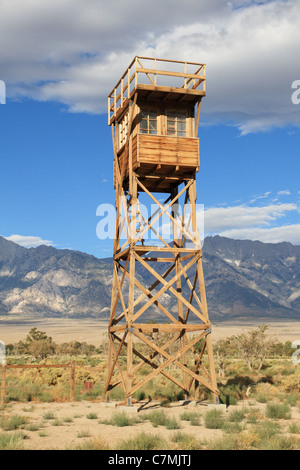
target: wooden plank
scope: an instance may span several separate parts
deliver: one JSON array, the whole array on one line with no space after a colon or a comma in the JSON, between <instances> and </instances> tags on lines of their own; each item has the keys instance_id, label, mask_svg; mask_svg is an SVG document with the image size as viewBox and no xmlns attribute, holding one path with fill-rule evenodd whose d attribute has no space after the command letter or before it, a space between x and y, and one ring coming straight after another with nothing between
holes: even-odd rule
<instances>
[{"instance_id":1,"label":"wooden plank","mask_svg":"<svg viewBox=\"0 0 300 470\"><path fill-rule=\"evenodd\" d=\"M143 292L144 296L140 296L140 298L135 301L135 306L142 301L145 297L146 295L150 300L152 297L151 290L149 289L144 288L137 279L134 279L135 285ZM166 316L170 320L175 323L177 323L176 319L171 315L165 307L157 301L153 302ZM130 275L127 270L126 274L129 278L130 276Z\"/></svg>"},{"instance_id":2,"label":"wooden plank","mask_svg":"<svg viewBox=\"0 0 300 470\"><path fill-rule=\"evenodd\" d=\"M137 298L134 303L134 307L135 307L147 296L150 298L151 291L157 287L158 284L159 286L160 281L156 280L148 289L146 289L141 285L137 279L133 279L135 283L139 288L144 293ZM159 302L155 301L154 303L171 321L176 322L176 320ZM164 278L168 276L173 270L175 266L174 265L170 267L169 267L162 276ZM122 313L115 321L115 323L120 321L124 316ZM129 276L130 278L130 272L129 274L127 270L123 272L125 272L128 278ZM123 271L124 268L120 265L120 269Z\"/></svg>"},{"instance_id":3,"label":"wooden plank","mask_svg":"<svg viewBox=\"0 0 300 470\"><path fill-rule=\"evenodd\" d=\"M173 363L192 377L197 380L203 385L217 395L219 394L215 387L201 377L197 375L179 362L178 360L184 352L185 352L206 336L206 332L204 332L194 338L190 341L178 352L173 356L171 356L142 334L136 331L133 333L141 340L147 344L168 360L163 364L145 379L144 380L144 384L156 376L162 370L170 364ZM134 386L130 393L134 393L135 389Z\"/></svg>"},{"instance_id":4,"label":"wooden plank","mask_svg":"<svg viewBox=\"0 0 300 470\"><path fill-rule=\"evenodd\" d=\"M69 364L36 364L12 365L6 365L6 369L30 369L39 368L37 369L44 368L71 368L71 363L67 363Z\"/></svg>"},{"instance_id":5,"label":"wooden plank","mask_svg":"<svg viewBox=\"0 0 300 470\"><path fill-rule=\"evenodd\" d=\"M115 316L117 305L120 295L122 295L121 291L125 277L123 272L121 283L119 283L118 276L117 268L115 264L114 269L114 274L112 296L112 304L110 320L108 328L112 325L113 320ZM121 301L122 303L123 311L124 315L126 315L125 311L126 309L123 298L123 296ZM129 262L129 255L128 253L125 268L126 270Z\"/></svg>"},{"instance_id":6,"label":"wooden plank","mask_svg":"<svg viewBox=\"0 0 300 470\"><path fill-rule=\"evenodd\" d=\"M188 96L189 95L195 97L195 99L200 96L205 96L205 91L197 89L197 90L173 87L157 85L156 86L143 84L139 84L136 86L136 90L141 91L155 91L163 93L163 94L168 93L176 95L182 95L184 94Z\"/></svg>"},{"instance_id":7,"label":"wooden plank","mask_svg":"<svg viewBox=\"0 0 300 470\"><path fill-rule=\"evenodd\" d=\"M163 288L155 294L152 299L147 302L134 316L134 321L145 311L151 306L153 302L159 298L165 291L169 290L186 305L188 305L198 318L200 318L204 323L209 324L199 311L198 311L180 294L175 290L172 286L181 275L186 271L200 258L199 254L187 264L184 268L180 269L172 279L168 282L164 279L153 269L146 263L144 262L142 258L135 253L135 257L157 280L163 284Z\"/></svg>"},{"instance_id":8,"label":"wooden plank","mask_svg":"<svg viewBox=\"0 0 300 470\"><path fill-rule=\"evenodd\" d=\"M124 391L126 394L126 381L121 367L118 360L117 359L116 363L119 373L121 379L121 383ZM117 352L114 346L113 339L113 338L117 338L117 336L113 334L110 335L111 346L114 354L114 358L117 354ZM113 388L109 383L107 393L109 390L109 389Z\"/></svg>"},{"instance_id":9,"label":"wooden plank","mask_svg":"<svg viewBox=\"0 0 300 470\"><path fill-rule=\"evenodd\" d=\"M127 331L125 331L117 351L115 351L115 355L114 360L109 370L108 371L107 379L106 380L105 393L108 391L109 385L110 384L114 369L118 360L119 355L122 347L124 343L125 339L127 335Z\"/></svg>"},{"instance_id":10,"label":"wooden plank","mask_svg":"<svg viewBox=\"0 0 300 470\"><path fill-rule=\"evenodd\" d=\"M177 72L158 70L155 71L151 69L141 68L137 68L137 73L153 74L166 76L182 78L198 79L202 81L206 80L204 75Z\"/></svg>"},{"instance_id":11,"label":"wooden plank","mask_svg":"<svg viewBox=\"0 0 300 470\"><path fill-rule=\"evenodd\" d=\"M6 384L6 370L8 366L5 364L1 366L2 373L1 376L1 380L0 385L1 383L0 398L0 403L2 406L5 402Z\"/></svg>"},{"instance_id":12,"label":"wooden plank","mask_svg":"<svg viewBox=\"0 0 300 470\"><path fill-rule=\"evenodd\" d=\"M70 401L73 402L75 398L75 386L76 368L76 362L74 361L73 360L71 364L70 375Z\"/></svg>"},{"instance_id":13,"label":"wooden plank","mask_svg":"<svg viewBox=\"0 0 300 470\"><path fill-rule=\"evenodd\" d=\"M195 127L194 133L195 137L198 135L199 122L201 106L201 100L198 102L197 113Z\"/></svg>"},{"instance_id":14,"label":"wooden plank","mask_svg":"<svg viewBox=\"0 0 300 470\"><path fill-rule=\"evenodd\" d=\"M185 234L197 247L198 244L199 250L201 247L189 232L189 231L182 227L180 227L179 223L167 212L168 208L174 204L184 192L185 191L189 188L192 183L192 181L189 182L175 197L168 205L169 206L164 207L162 206L147 189L139 180L137 180L138 184L161 209L161 213L158 215L157 219L159 219L165 212L168 217L169 217L171 221L174 221L175 225L182 229L182 230ZM149 225L148 228L144 230L143 234L147 232ZM141 235L140 236L137 240L138 241L142 238ZM151 225L155 223L153 221Z\"/></svg>"},{"instance_id":15,"label":"wooden plank","mask_svg":"<svg viewBox=\"0 0 300 470\"><path fill-rule=\"evenodd\" d=\"M157 351L155 351L147 358L141 353L134 348L133 347L134 354L138 357L143 360L139 364L134 367L133 371L136 372L142 367L147 364L156 369L158 368L158 365L153 362L152 363L152 359L156 357L158 355ZM187 392L189 392L188 391L184 389L184 385L182 384L170 374L163 370L161 372L162 376L163 375L168 379ZM178 336L175 336L172 340L165 344L162 348L165 349L171 344L178 339ZM144 385L144 381L142 379L140 382L140 386L138 386L139 389L139 387ZM126 342L123 344L126 345Z\"/></svg>"},{"instance_id":16,"label":"wooden plank","mask_svg":"<svg viewBox=\"0 0 300 470\"><path fill-rule=\"evenodd\" d=\"M189 324L191 325L181 323L180 321L175 324L152 324L140 323L142 324L134 323L132 326L133 328L143 332L163 332L167 333L182 332L183 330L189 332L203 331L209 328L209 325L205 324Z\"/></svg>"},{"instance_id":17,"label":"wooden plank","mask_svg":"<svg viewBox=\"0 0 300 470\"><path fill-rule=\"evenodd\" d=\"M168 283L153 269L146 263L144 262L142 258L135 254L137 260L155 277L165 286L159 292L163 293L167 290L170 290L170 292L187 306L198 318L202 320L203 323L209 325L210 323L207 317L200 312L191 304L178 292L171 286L176 282L176 280L184 274L193 264L197 262L201 255L196 255L195 258L190 261L186 266L181 268L176 274ZM139 313L145 306L136 313L137 318Z\"/></svg>"}]
</instances>

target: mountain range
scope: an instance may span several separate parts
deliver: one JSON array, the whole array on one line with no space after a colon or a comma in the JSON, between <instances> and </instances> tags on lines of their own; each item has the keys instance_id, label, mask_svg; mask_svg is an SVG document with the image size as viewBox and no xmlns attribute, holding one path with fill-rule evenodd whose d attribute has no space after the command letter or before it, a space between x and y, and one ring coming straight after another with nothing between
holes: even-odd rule
<instances>
[{"instance_id":1,"label":"mountain range","mask_svg":"<svg viewBox=\"0 0 300 470\"><path fill-rule=\"evenodd\" d=\"M34 315L38 317L83 317L108 318L111 299L112 271L112 259L100 259L82 252L55 248L43 245L35 248L24 248L0 236L0 318L6 318L17 315L24 317ZM253 319L263 318L268 320L291 319L300 319L300 246L285 242L274 244L245 240L235 240L218 236L205 238L203 249L203 264L209 313L212 321L221 321L244 318ZM177 311L177 300L166 293L160 301L173 312ZM150 285L152 281L148 272L138 266L136 277L144 284ZM160 263L160 271L165 269L164 263ZM150 318L154 312L149 311Z\"/></svg>"}]
</instances>

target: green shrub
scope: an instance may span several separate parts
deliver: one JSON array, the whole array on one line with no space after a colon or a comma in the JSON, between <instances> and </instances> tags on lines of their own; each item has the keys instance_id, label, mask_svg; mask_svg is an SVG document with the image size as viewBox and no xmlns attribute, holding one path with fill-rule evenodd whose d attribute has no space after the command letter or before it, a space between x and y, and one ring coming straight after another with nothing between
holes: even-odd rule
<instances>
[{"instance_id":1,"label":"green shrub","mask_svg":"<svg viewBox=\"0 0 300 470\"><path fill-rule=\"evenodd\" d=\"M202 425L201 424L201 417L198 413L185 411L185 412L180 415L180 419L184 421L189 421L191 425L196 426Z\"/></svg>"},{"instance_id":2,"label":"green shrub","mask_svg":"<svg viewBox=\"0 0 300 470\"><path fill-rule=\"evenodd\" d=\"M239 423L243 421L244 417L244 411L242 410L235 410L229 413L228 420L233 423Z\"/></svg>"},{"instance_id":3,"label":"green shrub","mask_svg":"<svg viewBox=\"0 0 300 470\"><path fill-rule=\"evenodd\" d=\"M77 446L76 446L75 450L110 450L110 448L107 442L102 438L94 438L81 444ZM89 437L89 435L87 436L77 436L80 437Z\"/></svg>"},{"instance_id":4,"label":"green shrub","mask_svg":"<svg viewBox=\"0 0 300 470\"><path fill-rule=\"evenodd\" d=\"M259 449L262 450L293 450L294 446L292 441L290 438L283 436L275 436L270 439L266 439L261 441L259 445Z\"/></svg>"},{"instance_id":5,"label":"green shrub","mask_svg":"<svg viewBox=\"0 0 300 470\"><path fill-rule=\"evenodd\" d=\"M261 414L259 410L260 409L254 408L247 411L247 423L256 424L259 419L260 419L261 415Z\"/></svg>"},{"instance_id":6,"label":"green shrub","mask_svg":"<svg viewBox=\"0 0 300 470\"><path fill-rule=\"evenodd\" d=\"M79 433L78 431L77 438L85 438L90 437L90 433L87 431L80 431Z\"/></svg>"},{"instance_id":7,"label":"green shrub","mask_svg":"<svg viewBox=\"0 0 300 470\"><path fill-rule=\"evenodd\" d=\"M53 420L57 419L55 414L51 411L49 411L47 412L43 415L43 418L46 420Z\"/></svg>"},{"instance_id":8,"label":"green shrub","mask_svg":"<svg viewBox=\"0 0 300 470\"><path fill-rule=\"evenodd\" d=\"M3 430L8 431L16 430L23 426L25 426L28 421L27 417L25 417L18 415L13 415L9 418L5 419L5 418L1 420L0 424Z\"/></svg>"},{"instance_id":9,"label":"green shrub","mask_svg":"<svg viewBox=\"0 0 300 470\"><path fill-rule=\"evenodd\" d=\"M273 403L269 403L267 406L266 411L266 415L268 418L275 419L289 419L291 418L291 414L289 405L287 404Z\"/></svg>"},{"instance_id":10,"label":"green shrub","mask_svg":"<svg viewBox=\"0 0 300 470\"><path fill-rule=\"evenodd\" d=\"M170 430L180 429L180 424L175 417L170 417L165 425L166 428Z\"/></svg>"},{"instance_id":11,"label":"green shrub","mask_svg":"<svg viewBox=\"0 0 300 470\"><path fill-rule=\"evenodd\" d=\"M294 434L300 434L300 427L297 423L293 423L289 426L288 431L289 433Z\"/></svg>"},{"instance_id":12,"label":"green shrub","mask_svg":"<svg viewBox=\"0 0 300 470\"><path fill-rule=\"evenodd\" d=\"M112 415L110 420L104 420L99 423L103 424L121 427L130 426L131 426L140 421L139 417L130 416L125 412L116 412Z\"/></svg>"},{"instance_id":13,"label":"green shrub","mask_svg":"<svg viewBox=\"0 0 300 470\"><path fill-rule=\"evenodd\" d=\"M236 436L231 436L227 435L229 436L224 436L223 438L211 441L208 445L209 450L242 450L244 449L244 445L242 441Z\"/></svg>"},{"instance_id":14,"label":"green shrub","mask_svg":"<svg viewBox=\"0 0 300 470\"><path fill-rule=\"evenodd\" d=\"M128 439L121 442L116 446L116 450L164 450L169 449L167 445L160 435L153 435L146 433L141 433L134 437Z\"/></svg>"},{"instance_id":15,"label":"green shrub","mask_svg":"<svg viewBox=\"0 0 300 470\"><path fill-rule=\"evenodd\" d=\"M98 419L98 415L96 413L90 412L91 413L87 414L86 418L89 419Z\"/></svg>"},{"instance_id":16,"label":"green shrub","mask_svg":"<svg viewBox=\"0 0 300 470\"><path fill-rule=\"evenodd\" d=\"M226 433L231 434L238 434L243 431L243 428L239 423L235 422L225 422L222 427L222 428Z\"/></svg>"},{"instance_id":17,"label":"green shrub","mask_svg":"<svg viewBox=\"0 0 300 470\"><path fill-rule=\"evenodd\" d=\"M12 434L0 433L0 450L23 450L23 441L25 437L26 436L22 433L20 432L16 432Z\"/></svg>"},{"instance_id":18,"label":"green shrub","mask_svg":"<svg viewBox=\"0 0 300 470\"><path fill-rule=\"evenodd\" d=\"M141 419L145 420L149 420L153 426L153 427L164 426L168 429L179 429L180 425L177 420L173 417L169 418L165 412L159 411L153 411L146 415L142 415Z\"/></svg>"},{"instance_id":19,"label":"green shrub","mask_svg":"<svg viewBox=\"0 0 300 470\"><path fill-rule=\"evenodd\" d=\"M288 394L283 397L285 401L286 401L288 405L292 406L296 406L299 398L300 397L296 394Z\"/></svg>"},{"instance_id":20,"label":"green shrub","mask_svg":"<svg viewBox=\"0 0 300 470\"><path fill-rule=\"evenodd\" d=\"M200 450L202 447L202 443L192 435L178 431L171 437L171 441L177 445L179 450Z\"/></svg>"},{"instance_id":21,"label":"green shrub","mask_svg":"<svg viewBox=\"0 0 300 470\"><path fill-rule=\"evenodd\" d=\"M225 418L224 417L222 410L213 409L206 412L204 417L205 427L209 429L220 429L223 427Z\"/></svg>"},{"instance_id":22,"label":"green shrub","mask_svg":"<svg viewBox=\"0 0 300 470\"><path fill-rule=\"evenodd\" d=\"M53 426L63 426L63 422L61 420L57 419L56 419L52 421L51 424Z\"/></svg>"},{"instance_id":23,"label":"green shrub","mask_svg":"<svg viewBox=\"0 0 300 470\"><path fill-rule=\"evenodd\" d=\"M281 428L279 424L275 422L266 420L256 425L252 428L253 432L257 435L260 441L265 441L269 440L281 432Z\"/></svg>"}]
</instances>

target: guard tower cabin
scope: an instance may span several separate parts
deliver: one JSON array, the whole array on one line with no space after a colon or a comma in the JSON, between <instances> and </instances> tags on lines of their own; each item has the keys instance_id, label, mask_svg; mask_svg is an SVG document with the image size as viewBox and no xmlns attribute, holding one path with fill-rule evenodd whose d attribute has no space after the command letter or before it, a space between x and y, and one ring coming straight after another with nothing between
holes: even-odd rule
<instances>
[{"instance_id":1,"label":"guard tower cabin","mask_svg":"<svg viewBox=\"0 0 300 470\"><path fill-rule=\"evenodd\" d=\"M112 126L115 136L115 150L122 179L123 189L128 190L130 170L134 171L142 180L146 188L152 192L169 192L172 185L178 185L195 174L199 168L199 141L197 134L200 112L201 100L205 93L205 64L185 62L140 57L136 56L108 97L108 124ZM114 173L116 179L116 167Z\"/></svg>"}]
</instances>

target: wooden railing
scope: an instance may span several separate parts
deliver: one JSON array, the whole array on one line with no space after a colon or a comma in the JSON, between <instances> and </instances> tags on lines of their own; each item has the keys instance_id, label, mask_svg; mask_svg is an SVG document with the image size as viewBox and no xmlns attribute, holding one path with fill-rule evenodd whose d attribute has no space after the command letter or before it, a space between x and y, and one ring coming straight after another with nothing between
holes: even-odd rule
<instances>
[{"instance_id":1,"label":"wooden railing","mask_svg":"<svg viewBox=\"0 0 300 470\"><path fill-rule=\"evenodd\" d=\"M108 124L110 125L118 110L123 107L125 101L130 99L132 92L136 89L138 84L149 85L155 87L166 85L166 82L162 84L162 77L168 77L168 87L190 90L199 90L205 93L205 64L144 57L138 57L136 56L108 96Z\"/></svg>"},{"instance_id":2,"label":"wooden railing","mask_svg":"<svg viewBox=\"0 0 300 470\"><path fill-rule=\"evenodd\" d=\"M5 404L6 384L6 376L7 370L14 369L36 369L38 373L42 369L54 369L52 368L61 369L70 369L70 401L73 402L75 398L75 381L76 367L76 362L72 360L72 362L64 364L34 364L12 365L0 364L1 377L0 378L0 405ZM90 371L103 371L107 364L103 365L105 366L93 368L82 365L77 365L81 369L87 369Z\"/></svg>"}]
</instances>

